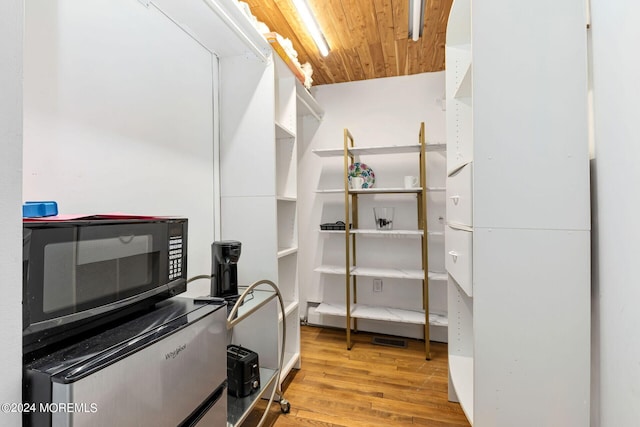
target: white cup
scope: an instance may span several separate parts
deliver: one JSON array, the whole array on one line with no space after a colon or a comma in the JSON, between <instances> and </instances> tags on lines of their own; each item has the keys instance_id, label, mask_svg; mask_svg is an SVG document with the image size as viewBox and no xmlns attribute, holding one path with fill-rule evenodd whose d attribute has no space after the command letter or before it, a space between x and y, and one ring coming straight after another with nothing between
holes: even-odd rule
<instances>
[{"instance_id":1,"label":"white cup","mask_svg":"<svg viewBox=\"0 0 640 427\"><path fill-rule=\"evenodd\" d=\"M411 189L409 188L414 188L418 186L418 177L414 176L404 176L404 188Z\"/></svg>"},{"instance_id":2,"label":"white cup","mask_svg":"<svg viewBox=\"0 0 640 427\"><path fill-rule=\"evenodd\" d=\"M350 184L351 189L361 189L364 183L364 178L360 177L351 177Z\"/></svg>"}]
</instances>

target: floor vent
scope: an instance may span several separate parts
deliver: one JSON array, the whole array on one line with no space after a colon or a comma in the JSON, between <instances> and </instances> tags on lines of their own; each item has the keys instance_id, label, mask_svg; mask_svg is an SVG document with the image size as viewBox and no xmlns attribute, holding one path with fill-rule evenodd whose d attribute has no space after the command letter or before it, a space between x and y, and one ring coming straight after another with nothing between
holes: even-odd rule
<instances>
[{"instance_id":1,"label":"floor vent","mask_svg":"<svg viewBox=\"0 0 640 427\"><path fill-rule=\"evenodd\" d=\"M376 345L388 346L398 348L407 348L407 342L405 339L395 338L372 337L372 343Z\"/></svg>"}]
</instances>

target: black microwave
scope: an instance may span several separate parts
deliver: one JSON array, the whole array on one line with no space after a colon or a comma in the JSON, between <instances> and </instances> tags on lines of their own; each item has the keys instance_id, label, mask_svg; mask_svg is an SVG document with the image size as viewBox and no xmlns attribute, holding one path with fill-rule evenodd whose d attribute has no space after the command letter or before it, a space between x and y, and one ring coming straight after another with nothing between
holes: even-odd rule
<instances>
[{"instance_id":1,"label":"black microwave","mask_svg":"<svg viewBox=\"0 0 640 427\"><path fill-rule=\"evenodd\" d=\"M89 217L71 221L24 221L23 226L23 354L29 354L66 341L76 336L151 307L160 301L185 291L187 272L187 218L131 218Z\"/></svg>"}]
</instances>

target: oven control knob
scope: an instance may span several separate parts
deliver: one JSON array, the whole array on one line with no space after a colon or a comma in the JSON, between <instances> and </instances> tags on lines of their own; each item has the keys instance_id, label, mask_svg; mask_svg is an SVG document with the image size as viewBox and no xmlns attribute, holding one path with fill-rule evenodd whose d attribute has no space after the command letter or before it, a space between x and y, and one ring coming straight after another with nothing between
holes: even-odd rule
<instances>
[{"instance_id":1,"label":"oven control knob","mask_svg":"<svg viewBox=\"0 0 640 427\"><path fill-rule=\"evenodd\" d=\"M253 381L252 386L254 389L258 389L259 387L259 382L258 380L254 380L254 383Z\"/></svg>"}]
</instances>

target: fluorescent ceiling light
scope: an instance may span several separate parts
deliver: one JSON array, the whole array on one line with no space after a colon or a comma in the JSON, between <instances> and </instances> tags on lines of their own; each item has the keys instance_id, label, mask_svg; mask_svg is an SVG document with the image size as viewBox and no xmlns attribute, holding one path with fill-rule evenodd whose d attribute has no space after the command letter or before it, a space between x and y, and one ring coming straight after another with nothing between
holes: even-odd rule
<instances>
[{"instance_id":1,"label":"fluorescent ceiling light","mask_svg":"<svg viewBox=\"0 0 640 427\"><path fill-rule=\"evenodd\" d=\"M409 0L409 37L411 37L413 41L417 41L422 34L424 25L425 6L426 0Z\"/></svg>"},{"instance_id":2,"label":"fluorescent ceiling light","mask_svg":"<svg viewBox=\"0 0 640 427\"><path fill-rule=\"evenodd\" d=\"M313 39L319 50L322 56L327 56L329 52L329 48L325 38L319 26L306 1L307 0L292 0L302 20L307 28L307 30Z\"/></svg>"}]
</instances>

